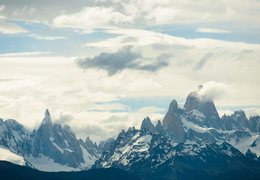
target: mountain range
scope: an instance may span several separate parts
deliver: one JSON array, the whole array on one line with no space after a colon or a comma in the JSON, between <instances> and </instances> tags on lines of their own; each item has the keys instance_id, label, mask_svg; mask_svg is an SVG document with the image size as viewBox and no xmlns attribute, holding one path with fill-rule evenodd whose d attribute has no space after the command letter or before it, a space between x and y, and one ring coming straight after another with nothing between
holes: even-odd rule
<instances>
[{"instance_id":1,"label":"mountain range","mask_svg":"<svg viewBox=\"0 0 260 180\"><path fill-rule=\"evenodd\" d=\"M116 139L111 139L102 142L98 145L94 143L88 138L84 141L76 137L68 125L63 126L52 123L50 113L46 110L44 118L39 128L35 130L31 133L15 120L8 120L4 121L0 118L0 146L3 151L8 151L16 161L16 163L43 171L78 171L90 169L115 168L121 169L137 175L143 179L246 179L260 179L260 116L255 116L248 119L242 110L236 111L231 115L225 115L220 117L212 100L203 98L198 94L204 86L200 86L197 90L189 94L183 108L179 106L176 100L172 101L167 112L162 121L158 121L155 126L149 117L143 119L140 130L134 127L130 127L127 131L123 130L119 133Z\"/></svg>"},{"instance_id":2,"label":"mountain range","mask_svg":"<svg viewBox=\"0 0 260 180\"><path fill-rule=\"evenodd\" d=\"M105 142L101 142L99 146L91 141L88 136L84 142L82 139L77 139L76 135L71 131L70 127L66 125L63 127L59 124L53 124L51 118L49 111L47 109L43 120L38 129L30 133L29 131L25 129L23 125L20 124L16 121L11 119L4 121L0 118L0 153L7 149L11 152L8 153L13 153L19 156L24 160L19 163L44 171L76 171L90 169L93 164L100 157L100 153L104 151L111 141L110 139Z\"/></svg>"}]
</instances>

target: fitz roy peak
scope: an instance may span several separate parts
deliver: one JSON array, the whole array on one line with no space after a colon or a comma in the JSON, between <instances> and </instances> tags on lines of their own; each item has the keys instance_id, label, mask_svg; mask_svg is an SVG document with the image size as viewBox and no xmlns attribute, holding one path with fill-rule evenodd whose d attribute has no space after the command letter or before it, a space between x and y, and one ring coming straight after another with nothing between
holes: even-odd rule
<instances>
[{"instance_id":1,"label":"fitz roy peak","mask_svg":"<svg viewBox=\"0 0 260 180\"><path fill-rule=\"evenodd\" d=\"M219 116L213 101L201 98L198 92L204 87L200 86L198 90L189 94L187 98L183 110L178 104L176 100L172 101L162 123L159 120L155 127L148 116L143 120L140 131L134 128L129 128L128 132L122 131L111 145L110 149L104 152L98 160L94 164L93 168L112 168L110 167L120 168L135 173L148 180L155 179L172 179L170 180L187 179L259 179L260 175L260 135L259 137L260 120L260 116L252 117L248 120L243 111L236 111L233 115L229 116L225 115L221 118Z\"/></svg>"},{"instance_id":2,"label":"fitz roy peak","mask_svg":"<svg viewBox=\"0 0 260 180\"><path fill-rule=\"evenodd\" d=\"M231 115L219 116L213 101L207 98L200 96L203 86L199 86L198 90L189 94L183 108L179 106L176 100L172 101L167 112L162 121L158 120L155 125L149 117L144 118L139 129L131 126L127 131L123 130L119 133L116 139L109 139L98 144L93 143L88 136L85 141L76 138L76 136L67 125L63 126L52 122L50 112L46 110L44 118L38 129L35 130L31 133L15 120L8 120L4 121L0 118L0 147L8 150L24 159L24 165L45 171L68 171L83 170L91 168L119 168L138 175L143 180L159 180L208 179L260 179L260 116L255 116L248 119L242 110L236 111Z\"/></svg>"}]
</instances>

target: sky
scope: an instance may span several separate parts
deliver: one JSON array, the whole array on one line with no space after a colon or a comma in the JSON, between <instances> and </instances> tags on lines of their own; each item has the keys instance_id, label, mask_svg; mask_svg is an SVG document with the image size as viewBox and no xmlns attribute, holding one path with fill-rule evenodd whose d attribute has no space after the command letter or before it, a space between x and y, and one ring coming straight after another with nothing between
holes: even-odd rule
<instances>
[{"instance_id":1,"label":"sky","mask_svg":"<svg viewBox=\"0 0 260 180\"><path fill-rule=\"evenodd\" d=\"M38 127L43 118L45 109L49 109L54 123L69 124L77 136L84 139L88 136L95 141L104 140L111 137L116 137L119 131L134 126L138 129L143 119L148 115L155 125L158 120L162 120L172 99L176 99L182 108L188 94L202 84L205 88L201 93L205 99L213 99L220 115L233 113L233 111L243 109L249 117L260 113L260 0L152 0L90 0L86 1L78 0L71 1L65 0L52 1L48 0L0 0L0 118L7 119L15 119L31 130Z\"/></svg>"}]
</instances>

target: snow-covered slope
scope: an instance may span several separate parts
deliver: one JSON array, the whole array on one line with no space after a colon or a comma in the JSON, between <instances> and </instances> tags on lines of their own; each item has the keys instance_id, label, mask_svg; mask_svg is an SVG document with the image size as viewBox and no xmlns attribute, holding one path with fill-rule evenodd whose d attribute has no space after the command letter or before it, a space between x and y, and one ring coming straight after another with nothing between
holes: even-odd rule
<instances>
[{"instance_id":1,"label":"snow-covered slope","mask_svg":"<svg viewBox=\"0 0 260 180\"><path fill-rule=\"evenodd\" d=\"M51 172L68 171L78 171L82 170L80 168L76 168L70 167L66 165L58 164L60 163L55 163L53 159L49 157L45 156L41 154L38 154L40 155L36 158L32 156L24 158L35 168L42 171Z\"/></svg>"},{"instance_id":2,"label":"snow-covered slope","mask_svg":"<svg viewBox=\"0 0 260 180\"><path fill-rule=\"evenodd\" d=\"M3 160L11 162L15 164L22 165L22 166L26 164L23 157L17 155L6 149L2 148L0 148L0 160Z\"/></svg>"}]
</instances>

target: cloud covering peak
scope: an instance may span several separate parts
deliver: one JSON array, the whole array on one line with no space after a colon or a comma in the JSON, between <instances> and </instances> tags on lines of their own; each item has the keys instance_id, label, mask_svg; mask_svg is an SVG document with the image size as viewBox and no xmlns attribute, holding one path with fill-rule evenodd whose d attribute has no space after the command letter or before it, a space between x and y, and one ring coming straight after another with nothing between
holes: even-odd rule
<instances>
[{"instance_id":1,"label":"cloud covering peak","mask_svg":"<svg viewBox=\"0 0 260 180\"><path fill-rule=\"evenodd\" d=\"M203 85L200 85L197 93L200 99L200 100L205 101L212 101L221 97L225 95L230 93L232 90L229 86L223 83L212 81L206 83L202 86Z\"/></svg>"}]
</instances>

